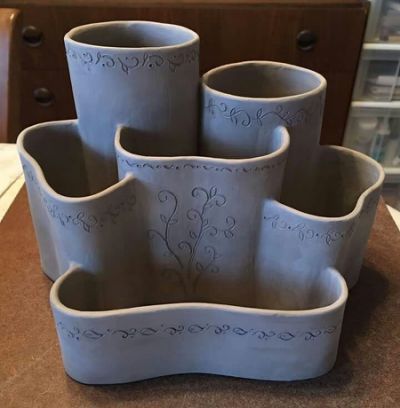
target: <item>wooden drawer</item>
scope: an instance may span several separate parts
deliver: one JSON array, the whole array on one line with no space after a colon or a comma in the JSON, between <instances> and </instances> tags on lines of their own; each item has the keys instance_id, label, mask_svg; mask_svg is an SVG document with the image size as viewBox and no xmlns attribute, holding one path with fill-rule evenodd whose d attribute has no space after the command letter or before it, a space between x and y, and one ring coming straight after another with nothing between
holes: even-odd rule
<instances>
[{"instance_id":1,"label":"wooden drawer","mask_svg":"<svg viewBox=\"0 0 400 408\"><path fill-rule=\"evenodd\" d=\"M22 73L22 81L23 85L21 95L21 124L22 128L41 122L63 119L72 118L76 117L72 94L72 90L70 84L67 70L50 70L30 71L24 70ZM48 89L53 95L52 101L48 102L40 102L35 99L34 93L41 88Z\"/></svg>"}]
</instances>

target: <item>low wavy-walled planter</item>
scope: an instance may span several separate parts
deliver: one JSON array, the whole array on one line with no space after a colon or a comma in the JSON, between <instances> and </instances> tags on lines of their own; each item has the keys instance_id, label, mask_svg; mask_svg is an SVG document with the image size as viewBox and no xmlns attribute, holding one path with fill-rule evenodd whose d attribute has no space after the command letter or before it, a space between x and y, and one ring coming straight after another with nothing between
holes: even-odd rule
<instances>
[{"instance_id":1,"label":"low wavy-walled planter","mask_svg":"<svg viewBox=\"0 0 400 408\"><path fill-rule=\"evenodd\" d=\"M279 293L278 297L286 299L285 310L276 310L272 301L270 308L266 309L203 303L163 304L122 309L98 310L96 278L78 267L73 267L52 286L50 297L66 371L75 380L88 384L105 384L130 382L158 376L182 373L209 373L267 380L295 380L311 378L324 374L331 369L335 362L347 292L345 281L336 270L329 268L322 270L310 281L300 276L289 284L283 279L279 287L275 286L274 291ZM291 301L291 292L296 292L301 305L294 308ZM270 294L266 290L265 297Z\"/></svg>"}]
</instances>

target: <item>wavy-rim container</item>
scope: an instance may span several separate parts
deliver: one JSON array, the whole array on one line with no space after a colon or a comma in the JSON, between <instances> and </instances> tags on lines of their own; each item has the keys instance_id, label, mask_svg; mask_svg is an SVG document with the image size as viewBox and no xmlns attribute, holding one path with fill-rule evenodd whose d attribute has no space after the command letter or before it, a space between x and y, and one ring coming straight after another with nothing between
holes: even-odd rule
<instances>
[{"instance_id":1,"label":"wavy-rim container","mask_svg":"<svg viewBox=\"0 0 400 408\"><path fill-rule=\"evenodd\" d=\"M74 379L85 384L103 384L131 382L166 375L186 373L208 373L266 380L297 380L311 378L322 375L331 369L335 363L344 309L347 297L347 286L341 275L334 269L328 268L320 272L305 290L300 285L298 292L303 298L303 305L293 310L277 310L273 308L265 309L207 303L194 303L164 304L112 310L97 310L92 290L95 286L94 277L75 265L54 283L50 297L66 372ZM288 288L282 285L280 295L286 298L289 306L289 290L297 290L294 282Z\"/></svg>"}]
</instances>

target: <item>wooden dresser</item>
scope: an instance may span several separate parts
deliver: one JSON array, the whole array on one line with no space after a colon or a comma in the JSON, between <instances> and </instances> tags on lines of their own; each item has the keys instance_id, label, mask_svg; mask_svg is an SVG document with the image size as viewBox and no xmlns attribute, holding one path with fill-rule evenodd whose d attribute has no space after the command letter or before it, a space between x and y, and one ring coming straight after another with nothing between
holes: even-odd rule
<instances>
[{"instance_id":1,"label":"wooden dresser","mask_svg":"<svg viewBox=\"0 0 400 408\"><path fill-rule=\"evenodd\" d=\"M341 144L345 126L368 10L368 3L361 0L241 0L160 0L156 1L86 0L73 1L61 0L3 0L1 6L20 10L21 27L17 32L19 55L12 62L19 78L18 85L13 91L19 107L18 122L14 129L19 129L38 122L76 117L64 53L63 35L74 26L96 21L137 19L169 22L186 26L199 33L201 40L201 71L204 72L215 66L231 62L254 59L275 60L299 65L321 72L328 80L327 99L322 139L323 143ZM9 131L7 137L8 141L15 141L17 131Z\"/></svg>"}]
</instances>

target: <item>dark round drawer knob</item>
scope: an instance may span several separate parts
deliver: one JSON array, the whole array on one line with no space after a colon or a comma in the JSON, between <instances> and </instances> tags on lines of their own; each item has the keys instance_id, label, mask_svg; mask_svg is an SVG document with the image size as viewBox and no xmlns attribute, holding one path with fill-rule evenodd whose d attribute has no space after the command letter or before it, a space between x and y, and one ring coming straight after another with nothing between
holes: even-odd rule
<instances>
[{"instance_id":1,"label":"dark round drawer knob","mask_svg":"<svg viewBox=\"0 0 400 408\"><path fill-rule=\"evenodd\" d=\"M49 106L53 104L55 98L53 93L48 89L46 88L42 87L34 90L33 95L34 98L37 103L43 106Z\"/></svg>"},{"instance_id":2,"label":"dark round drawer knob","mask_svg":"<svg viewBox=\"0 0 400 408\"><path fill-rule=\"evenodd\" d=\"M304 51L308 51L312 50L315 46L317 42L318 38L316 34L313 32L309 30L302 30L297 36L297 45L300 50Z\"/></svg>"},{"instance_id":3,"label":"dark round drawer knob","mask_svg":"<svg viewBox=\"0 0 400 408\"><path fill-rule=\"evenodd\" d=\"M32 47L36 47L40 45L41 45L43 39L43 35L42 31L37 28L37 27L29 25L29 26L24 27L22 31L22 37L25 44Z\"/></svg>"}]
</instances>

